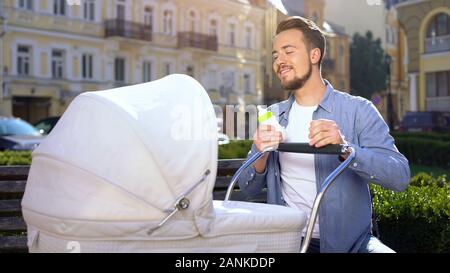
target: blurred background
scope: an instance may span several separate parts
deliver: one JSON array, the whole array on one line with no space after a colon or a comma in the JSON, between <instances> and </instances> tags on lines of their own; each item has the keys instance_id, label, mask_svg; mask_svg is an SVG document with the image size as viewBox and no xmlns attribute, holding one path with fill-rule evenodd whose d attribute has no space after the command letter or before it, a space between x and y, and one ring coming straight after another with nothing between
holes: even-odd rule
<instances>
[{"instance_id":1,"label":"blurred background","mask_svg":"<svg viewBox=\"0 0 450 273\"><path fill-rule=\"evenodd\" d=\"M414 0L409 1L385 0L149 0L0 0L0 115L18 117L33 124L47 117L60 117L73 98L82 92L101 90L155 80L172 73L184 73L192 76L202 83L214 104L221 106L230 105L271 104L287 97L272 72L271 57L272 39L278 22L289 15L300 15L315 21L327 34L327 50L323 63L323 75L336 89L369 98L378 108L392 130L411 131L436 131L449 130L450 92L450 1ZM227 116L219 116L223 125Z\"/></svg>"}]
</instances>

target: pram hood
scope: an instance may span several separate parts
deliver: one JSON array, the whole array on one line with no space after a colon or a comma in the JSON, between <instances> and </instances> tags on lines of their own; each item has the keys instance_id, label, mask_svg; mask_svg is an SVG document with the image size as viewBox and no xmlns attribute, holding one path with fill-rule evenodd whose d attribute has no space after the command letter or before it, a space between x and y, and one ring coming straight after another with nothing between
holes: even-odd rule
<instances>
[{"instance_id":1,"label":"pram hood","mask_svg":"<svg viewBox=\"0 0 450 273\"><path fill-rule=\"evenodd\" d=\"M102 91L83 93L74 99L53 130L33 153L33 159L22 204L26 221L36 227L70 237L147 237L147 231L157 226L173 209L176 201L184 195L191 201L188 208L176 213L167 223L149 236L161 239L169 237L186 238L209 232L209 221L215 217L212 205L212 191L215 183L217 164L217 127L215 113L211 102L204 88L194 79L186 75L174 74L152 82Z\"/></svg>"}]
</instances>

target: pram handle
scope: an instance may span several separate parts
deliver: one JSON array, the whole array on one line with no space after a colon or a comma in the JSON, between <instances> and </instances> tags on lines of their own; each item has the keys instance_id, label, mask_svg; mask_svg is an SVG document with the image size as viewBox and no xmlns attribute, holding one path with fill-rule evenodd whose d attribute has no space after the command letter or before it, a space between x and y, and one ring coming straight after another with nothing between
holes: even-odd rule
<instances>
[{"instance_id":1,"label":"pram handle","mask_svg":"<svg viewBox=\"0 0 450 273\"><path fill-rule=\"evenodd\" d=\"M348 145L338 144L326 145L326 146L318 148L312 146L311 147L309 143L279 143L277 150L281 152L303 153L314 154L336 154L338 155L346 153Z\"/></svg>"},{"instance_id":2,"label":"pram handle","mask_svg":"<svg viewBox=\"0 0 450 273\"><path fill-rule=\"evenodd\" d=\"M327 190L335 180L350 164L356 156L355 151L353 148L346 145L327 145L329 146L334 146L327 149L322 148L306 147L307 143L280 143L278 147L279 152L280 148L286 152L306 153L337 154L343 154L349 152L348 157L326 178L318 192L314 201L313 205L307 226L306 234L300 252L305 254L309 246L312 235L313 229L318 213L318 212L323 196ZM224 201L228 201L230 197L237 180L243 171L264 155L267 151L274 151L273 147L272 149L268 149L262 152L258 152L253 155L247 160L243 164L237 171L233 177L228 187ZM336 150L339 146L339 152ZM321 152L317 152L317 150L321 150Z\"/></svg>"}]
</instances>

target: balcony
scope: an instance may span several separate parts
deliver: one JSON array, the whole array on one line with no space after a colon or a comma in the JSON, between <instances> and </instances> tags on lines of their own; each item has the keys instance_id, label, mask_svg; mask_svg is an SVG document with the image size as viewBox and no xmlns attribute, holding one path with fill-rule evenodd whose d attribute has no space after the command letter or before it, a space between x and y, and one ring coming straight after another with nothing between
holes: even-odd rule
<instances>
[{"instance_id":1,"label":"balcony","mask_svg":"<svg viewBox=\"0 0 450 273\"><path fill-rule=\"evenodd\" d=\"M192 32L178 32L178 47L189 47L207 50L214 51L218 51L218 43L217 36L214 36L200 33Z\"/></svg>"},{"instance_id":2,"label":"balcony","mask_svg":"<svg viewBox=\"0 0 450 273\"><path fill-rule=\"evenodd\" d=\"M152 40L152 31L151 26L123 20L121 19L111 19L105 21L105 38L117 36L120 37L135 39L139 40L150 41Z\"/></svg>"},{"instance_id":3,"label":"balcony","mask_svg":"<svg viewBox=\"0 0 450 273\"><path fill-rule=\"evenodd\" d=\"M446 35L442 36L439 36L427 38L425 41L425 53L432 53L450 51L450 35Z\"/></svg>"}]
</instances>

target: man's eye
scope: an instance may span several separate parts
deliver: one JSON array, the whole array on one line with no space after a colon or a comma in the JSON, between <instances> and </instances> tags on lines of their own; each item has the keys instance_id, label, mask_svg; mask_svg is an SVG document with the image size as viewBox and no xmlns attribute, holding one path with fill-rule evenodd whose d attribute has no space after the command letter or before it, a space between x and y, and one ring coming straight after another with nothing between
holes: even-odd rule
<instances>
[{"instance_id":1,"label":"man's eye","mask_svg":"<svg viewBox=\"0 0 450 273\"><path fill-rule=\"evenodd\" d=\"M292 51L286 51L286 54L292 54L294 52Z\"/></svg>"},{"instance_id":2,"label":"man's eye","mask_svg":"<svg viewBox=\"0 0 450 273\"><path fill-rule=\"evenodd\" d=\"M274 56L272 57L274 61L275 60L279 57L277 56Z\"/></svg>"}]
</instances>

